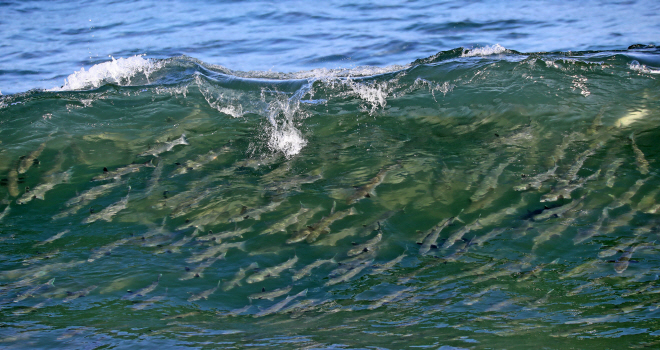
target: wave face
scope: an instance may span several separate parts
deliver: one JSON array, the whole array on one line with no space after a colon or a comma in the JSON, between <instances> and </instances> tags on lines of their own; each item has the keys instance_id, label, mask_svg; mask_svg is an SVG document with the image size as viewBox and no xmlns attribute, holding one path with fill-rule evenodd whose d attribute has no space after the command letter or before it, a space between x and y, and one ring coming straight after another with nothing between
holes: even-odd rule
<instances>
[{"instance_id":1,"label":"wave face","mask_svg":"<svg viewBox=\"0 0 660 350\"><path fill-rule=\"evenodd\" d=\"M558 342L582 348L652 346L657 343L659 182L658 171L660 104L658 78L660 51L650 46L626 50L522 54L498 45L470 50L459 48L401 65L293 72L236 71L184 56L161 60L138 56L108 61L70 75L62 87L0 97L0 199L0 295L3 344L19 348L59 347L86 342L107 346L274 347L382 347L525 348Z\"/></svg>"}]
</instances>

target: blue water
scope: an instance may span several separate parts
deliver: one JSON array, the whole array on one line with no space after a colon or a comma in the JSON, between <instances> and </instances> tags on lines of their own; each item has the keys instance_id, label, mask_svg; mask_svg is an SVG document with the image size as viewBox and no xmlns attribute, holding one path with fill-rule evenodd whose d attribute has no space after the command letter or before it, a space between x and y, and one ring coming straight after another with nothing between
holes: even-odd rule
<instances>
[{"instance_id":1,"label":"blue water","mask_svg":"<svg viewBox=\"0 0 660 350\"><path fill-rule=\"evenodd\" d=\"M660 31L660 4L656 1L584 1L567 3L552 0L515 2L487 1L329 1L321 5L303 1L227 1L219 3L208 1L86 1L4 1L0 3L0 89L4 95L36 88L49 88L62 85L64 79L75 70L109 60L109 56L117 58L143 54L150 58L167 58L186 54L210 64L221 65L233 70L290 72L319 68L352 67L362 65L383 66L408 63L447 49L499 44L507 48L521 52L624 49L633 44L657 44Z\"/></svg>"}]
</instances>

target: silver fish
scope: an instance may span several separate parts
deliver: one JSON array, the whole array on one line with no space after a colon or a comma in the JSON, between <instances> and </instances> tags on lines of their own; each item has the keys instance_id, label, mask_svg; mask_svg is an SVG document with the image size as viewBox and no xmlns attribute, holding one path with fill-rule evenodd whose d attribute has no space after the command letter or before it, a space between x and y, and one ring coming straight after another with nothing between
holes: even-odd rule
<instances>
[{"instance_id":1,"label":"silver fish","mask_svg":"<svg viewBox=\"0 0 660 350\"><path fill-rule=\"evenodd\" d=\"M252 300L253 299L262 299L271 300L271 301L278 297L288 293L292 288L294 286L289 286L285 287L270 291L265 291L265 289L261 292L252 294L248 296L248 299Z\"/></svg>"},{"instance_id":2,"label":"silver fish","mask_svg":"<svg viewBox=\"0 0 660 350\"><path fill-rule=\"evenodd\" d=\"M594 180L600 175L600 169L593 174L589 176L572 183L565 183L555 188L549 193L546 194L541 197L540 202L556 201L560 199L571 199L571 193L577 189L583 187L586 182Z\"/></svg>"},{"instance_id":3,"label":"silver fish","mask_svg":"<svg viewBox=\"0 0 660 350\"><path fill-rule=\"evenodd\" d=\"M556 165L545 173L538 174L532 178L528 178L525 184L514 187L514 190L517 191L538 190L542 185L546 181L555 176L555 173L558 168L558 164L554 164Z\"/></svg>"},{"instance_id":4,"label":"silver fish","mask_svg":"<svg viewBox=\"0 0 660 350\"><path fill-rule=\"evenodd\" d=\"M367 267L370 265L371 261L366 261L355 267L346 273L330 279L325 283L325 287L330 286L340 283L349 281L350 279L354 277Z\"/></svg>"},{"instance_id":5,"label":"silver fish","mask_svg":"<svg viewBox=\"0 0 660 350\"><path fill-rule=\"evenodd\" d=\"M254 315L254 317L260 317L268 315L275 313L279 311L292 301L297 298L299 297L306 296L307 292L307 289L304 290L292 296L289 296L283 300L266 309L263 310Z\"/></svg>"},{"instance_id":6,"label":"silver fish","mask_svg":"<svg viewBox=\"0 0 660 350\"><path fill-rule=\"evenodd\" d=\"M349 256L354 256L362 253L368 251L373 250L373 247L381 241L382 237L382 232L379 232L376 236L362 244L357 245L348 251L347 254Z\"/></svg>"},{"instance_id":7,"label":"silver fish","mask_svg":"<svg viewBox=\"0 0 660 350\"><path fill-rule=\"evenodd\" d=\"M474 229L478 229L478 228L482 227L478 220L477 220L471 224L467 225L451 234L443 244L440 249L446 249L452 246L457 241L461 240L465 234L469 232Z\"/></svg>"},{"instance_id":8,"label":"silver fish","mask_svg":"<svg viewBox=\"0 0 660 350\"><path fill-rule=\"evenodd\" d=\"M41 242L35 244L33 247L41 246L46 244L51 243L56 240L60 238L64 235L70 232L69 228Z\"/></svg>"},{"instance_id":9,"label":"silver fish","mask_svg":"<svg viewBox=\"0 0 660 350\"><path fill-rule=\"evenodd\" d=\"M646 182L649 178L644 179L638 179L632 187L627 191L623 193L620 197L616 199L610 204L605 208L610 209L615 209L625 205L631 203L631 200L639 190Z\"/></svg>"},{"instance_id":10,"label":"silver fish","mask_svg":"<svg viewBox=\"0 0 660 350\"><path fill-rule=\"evenodd\" d=\"M108 222L112 221L113 217L120 211L126 209L128 203L130 192L130 185L126 196L119 201L109 206L98 212L92 214L88 217L84 219L82 223L85 224L94 222L98 220L103 220Z\"/></svg>"},{"instance_id":11,"label":"silver fish","mask_svg":"<svg viewBox=\"0 0 660 350\"><path fill-rule=\"evenodd\" d=\"M45 182L38 185L28 192L16 200L16 203L20 205L24 204L36 198L37 199L44 200L45 193L51 190L57 185L68 182L72 171L68 171L51 175L51 176L44 178Z\"/></svg>"},{"instance_id":12,"label":"silver fish","mask_svg":"<svg viewBox=\"0 0 660 350\"><path fill-rule=\"evenodd\" d=\"M98 248L87 260L87 262L92 262L102 257L110 254L110 252L119 246L124 244L129 241L129 238L124 238L117 241L111 243L105 246Z\"/></svg>"},{"instance_id":13,"label":"silver fish","mask_svg":"<svg viewBox=\"0 0 660 350\"><path fill-rule=\"evenodd\" d=\"M194 160L187 160L184 165L181 166L174 171L170 177L174 177L180 175L188 173L188 172L197 170L201 168L207 164L217 159L219 155L225 152L229 151L229 147L224 147L218 151L210 150L208 153L200 155Z\"/></svg>"},{"instance_id":14,"label":"silver fish","mask_svg":"<svg viewBox=\"0 0 660 350\"><path fill-rule=\"evenodd\" d=\"M286 231L286 228L298 222L300 216L308 212L310 209L301 206L300 210L297 212L288 216L284 219L274 224L270 227L259 234L268 234L268 235Z\"/></svg>"},{"instance_id":15,"label":"silver fish","mask_svg":"<svg viewBox=\"0 0 660 350\"><path fill-rule=\"evenodd\" d=\"M533 216L533 220L536 221L547 219L555 216L559 217L571 210L575 208L586 198L586 194L579 199L574 200L564 205L557 207L543 210L540 214Z\"/></svg>"},{"instance_id":16,"label":"silver fish","mask_svg":"<svg viewBox=\"0 0 660 350\"><path fill-rule=\"evenodd\" d=\"M298 256L294 256L294 257L283 263L279 265L265 269L254 274L247 278L246 282L250 284L259 282L263 281L266 277L274 277L279 276L280 273L284 271L292 268L298 260Z\"/></svg>"},{"instance_id":17,"label":"silver fish","mask_svg":"<svg viewBox=\"0 0 660 350\"><path fill-rule=\"evenodd\" d=\"M82 290L75 292L67 292L68 296L63 300L63 303L66 303L78 298L87 296L90 292L96 289L97 287L96 285L92 285Z\"/></svg>"},{"instance_id":18,"label":"silver fish","mask_svg":"<svg viewBox=\"0 0 660 350\"><path fill-rule=\"evenodd\" d=\"M183 276L178 279L180 280L186 280L194 278L198 278L203 277L203 271L217 261L225 258L226 253L224 253L219 256L208 259L200 264L195 269L191 269L186 267L186 272Z\"/></svg>"},{"instance_id":19,"label":"silver fish","mask_svg":"<svg viewBox=\"0 0 660 350\"><path fill-rule=\"evenodd\" d=\"M364 198L368 198L375 194L375 188L381 184L388 172L398 166L398 164L394 165L390 165L383 168L379 171L375 177L370 180L367 184L357 188L354 194L350 196L347 200L347 204L352 204Z\"/></svg>"},{"instance_id":20,"label":"silver fish","mask_svg":"<svg viewBox=\"0 0 660 350\"><path fill-rule=\"evenodd\" d=\"M221 253L224 254L230 249L235 248L240 250L245 251L245 240L240 242L224 243L214 246L207 249L203 252L199 254L194 255L185 261L189 263L198 262L213 257Z\"/></svg>"},{"instance_id":21,"label":"silver fish","mask_svg":"<svg viewBox=\"0 0 660 350\"><path fill-rule=\"evenodd\" d=\"M612 188L614 185L616 178L615 174L617 170L624 162L624 160L620 158L618 158L610 162L606 172L604 176L606 180L606 186Z\"/></svg>"},{"instance_id":22,"label":"silver fish","mask_svg":"<svg viewBox=\"0 0 660 350\"><path fill-rule=\"evenodd\" d=\"M631 134L630 138L632 147L635 154L636 164L639 171L642 175L645 175L649 173L649 164L647 160L645 158L644 153L640 150L635 142L634 138L634 134Z\"/></svg>"},{"instance_id":23,"label":"silver fish","mask_svg":"<svg viewBox=\"0 0 660 350\"><path fill-rule=\"evenodd\" d=\"M92 181L100 181L114 179L118 179L122 176L131 173L140 171L141 168L146 167L155 167L151 160L145 163L137 164L130 164L124 167L119 168L112 171L108 171L106 167L103 169L103 173L92 178Z\"/></svg>"},{"instance_id":24,"label":"silver fish","mask_svg":"<svg viewBox=\"0 0 660 350\"><path fill-rule=\"evenodd\" d=\"M337 263L334 257L330 259L319 259L312 263L304 267L298 271L292 276L294 282L295 281L299 280L302 278L308 275L310 275L312 270L325 264L335 264Z\"/></svg>"},{"instance_id":25,"label":"silver fish","mask_svg":"<svg viewBox=\"0 0 660 350\"><path fill-rule=\"evenodd\" d=\"M390 269L401 262L407 255L405 252L404 253L393 259L385 263L377 265L374 265L374 267L371 272L373 274L379 274L384 272Z\"/></svg>"},{"instance_id":26,"label":"silver fish","mask_svg":"<svg viewBox=\"0 0 660 350\"><path fill-rule=\"evenodd\" d=\"M130 292L124 296L123 295L122 300L131 300L138 296L143 297L147 294L153 291L158 286L160 279L163 276L160 273L157 279L157 280L153 282L148 286L138 290L135 292Z\"/></svg>"},{"instance_id":27,"label":"silver fish","mask_svg":"<svg viewBox=\"0 0 660 350\"><path fill-rule=\"evenodd\" d=\"M437 244L437 240L441 231L449 225L453 220L453 218L447 218L442 221L433 227L430 231L425 237L420 248L419 254L424 255L428 253L432 247Z\"/></svg>"},{"instance_id":28,"label":"silver fish","mask_svg":"<svg viewBox=\"0 0 660 350\"><path fill-rule=\"evenodd\" d=\"M189 145L184 133L180 138L172 141L162 143L154 146L148 150L138 155L141 156L145 156L152 155L157 157L159 154L170 151L177 145Z\"/></svg>"},{"instance_id":29,"label":"silver fish","mask_svg":"<svg viewBox=\"0 0 660 350\"><path fill-rule=\"evenodd\" d=\"M18 173L15 169L11 169L8 174L8 182L7 186L11 197L17 197L20 193L19 194L18 183Z\"/></svg>"},{"instance_id":30,"label":"silver fish","mask_svg":"<svg viewBox=\"0 0 660 350\"><path fill-rule=\"evenodd\" d=\"M36 293L42 288L53 287L55 278L53 278L47 282L43 284L38 285L24 292L19 294L13 301L14 303L19 302L28 298L32 296Z\"/></svg>"},{"instance_id":31,"label":"silver fish","mask_svg":"<svg viewBox=\"0 0 660 350\"><path fill-rule=\"evenodd\" d=\"M514 161L515 157L511 157L506 161L502 163L497 167L490 172L484 179L473 195L469 198L472 202L476 202L482 199L487 195L489 191L496 188L498 184L498 179L501 175L506 167L510 165Z\"/></svg>"},{"instance_id":32,"label":"silver fish","mask_svg":"<svg viewBox=\"0 0 660 350\"><path fill-rule=\"evenodd\" d=\"M214 293L218 288L222 280L219 280L217 285L214 288L203 291L197 294L194 294L189 297L187 301L190 302L196 301L202 299L203 299L207 300L210 295Z\"/></svg>"},{"instance_id":33,"label":"silver fish","mask_svg":"<svg viewBox=\"0 0 660 350\"><path fill-rule=\"evenodd\" d=\"M28 155L21 159L17 170L18 174L25 174L34 163L41 154L45 148L47 142L43 142L39 147L38 149L32 152Z\"/></svg>"},{"instance_id":34,"label":"silver fish","mask_svg":"<svg viewBox=\"0 0 660 350\"><path fill-rule=\"evenodd\" d=\"M246 271L253 270L258 268L258 263L254 262L245 268L239 268L239 270L234 276L231 280L227 281L223 286L223 291L227 291L232 289L236 286L241 286L241 285L240 281L245 277L246 273Z\"/></svg>"}]
</instances>

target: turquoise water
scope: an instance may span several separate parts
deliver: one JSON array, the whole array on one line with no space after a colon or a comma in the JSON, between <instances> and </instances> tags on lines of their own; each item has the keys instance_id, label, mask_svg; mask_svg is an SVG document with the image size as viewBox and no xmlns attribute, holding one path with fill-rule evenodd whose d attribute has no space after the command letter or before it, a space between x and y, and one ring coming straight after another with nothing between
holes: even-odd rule
<instances>
[{"instance_id":1,"label":"turquoise water","mask_svg":"<svg viewBox=\"0 0 660 350\"><path fill-rule=\"evenodd\" d=\"M571 53L522 54L496 45L474 50L454 49L401 66L280 73L231 71L184 56L159 61L138 56L104 63L70 76L62 91L38 91L2 96L0 113L2 149L1 289L2 343L7 348L107 347L294 348L440 347L471 348L612 348L657 346L658 272L658 90L655 48Z\"/></svg>"},{"instance_id":2,"label":"turquoise water","mask_svg":"<svg viewBox=\"0 0 660 350\"><path fill-rule=\"evenodd\" d=\"M489 2L330 2L324 8L302 2L98 2L33 2L0 2L0 258L0 348L273 348L594 349L657 348L659 343L658 216L660 212L658 168L659 98L658 3L649 1L559 3L541 0L516 4Z\"/></svg>"}]
</instances>

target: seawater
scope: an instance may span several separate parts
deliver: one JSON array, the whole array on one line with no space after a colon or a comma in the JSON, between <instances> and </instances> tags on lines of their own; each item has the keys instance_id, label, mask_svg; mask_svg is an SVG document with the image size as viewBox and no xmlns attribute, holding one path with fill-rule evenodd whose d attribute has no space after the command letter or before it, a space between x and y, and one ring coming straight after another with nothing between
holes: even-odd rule
<instances>
[{"instance_id":1,"label":"seawater","mask_svg":"<svg viewBox=\"0 0 660 350\"><path fill-rule=\"evenodd\" d=\"M111 60L71 74L62 87L0 96L0 198L0 304L2 348L108 347L297 348L383 348L428 347L484 349L656 347L658 343L658 297L659 129L658 49L643 46L617 51L521 53L495 45L474 49L457 48L396 66L304 71L288 73L234 71L184 56L158 60L139 56ZM326 259L306 274L303 268Z\"/></svg>"}]
</instances>

